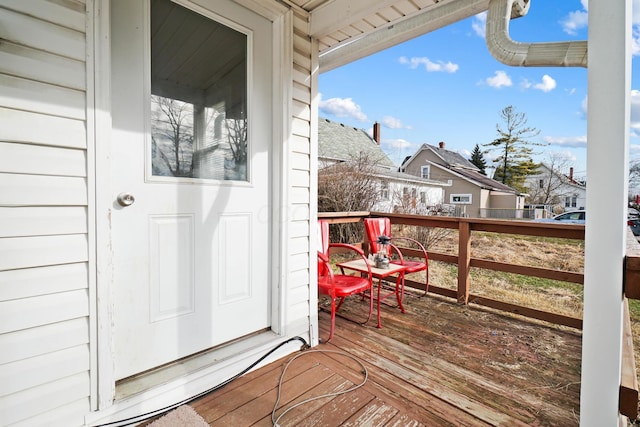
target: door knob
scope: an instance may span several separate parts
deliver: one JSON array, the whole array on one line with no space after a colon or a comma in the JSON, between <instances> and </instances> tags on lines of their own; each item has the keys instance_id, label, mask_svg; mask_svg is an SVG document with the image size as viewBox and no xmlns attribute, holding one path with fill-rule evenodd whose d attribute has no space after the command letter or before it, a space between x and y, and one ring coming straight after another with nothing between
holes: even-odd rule
<instances>
[{"instance_id":1,"label":"door knob","mask_svg":"<svg viewBox=\"0 0 640 427\"><path fill-rule=\"evenodd\" d=\"M117 197L117 201L121 206L126 207L131 205L135 202L135 198L132 194L124 192L120 193Z\"/></svg>"}]
</instances>

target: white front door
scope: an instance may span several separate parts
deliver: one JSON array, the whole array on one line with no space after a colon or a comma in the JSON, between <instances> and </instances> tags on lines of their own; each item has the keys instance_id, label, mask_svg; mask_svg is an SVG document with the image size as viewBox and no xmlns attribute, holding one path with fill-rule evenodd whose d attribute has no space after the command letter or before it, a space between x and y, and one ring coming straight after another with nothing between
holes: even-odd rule
<instances>
[{"instance_id":1,"label":"white front door","mask_svg":"<svg viewBox=\"0 0 640 427\"><path fill-rule=\"evenodd\" d=\"M116 378L121 379L270 327L270 231L272 107L272 47L271 22L228 0L199 0L188 7L166 0L113 0L111 4L112 66L112 115L111 172L112 206L110 223L114 298L115 362Z\"/></svg>"}]
</instances>

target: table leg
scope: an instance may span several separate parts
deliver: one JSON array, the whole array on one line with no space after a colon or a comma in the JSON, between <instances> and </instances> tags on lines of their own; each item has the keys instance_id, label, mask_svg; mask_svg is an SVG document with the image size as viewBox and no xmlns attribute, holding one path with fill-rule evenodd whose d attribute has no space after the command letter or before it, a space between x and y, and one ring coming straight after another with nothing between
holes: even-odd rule
<instances>
[{"instance_id":1,"label":"table leg","mask_svg":"<svg viewBox=\"0 0 640 427\"><path fill-rule=\"evenodd\" d=\"M377 324L377 328L382 328L381 323L381 303L380 292L382 285L382 280L381 277L378 281L377 300L377 318L378 322Z\"/></svg>"},{"instance_id":2,"label":"table leg","mask_svg":"<svg viewBox=\"0 0 640 427\"><path fill-rule=\"evenodd\" d=\"M403 306L402 301L404 298L404 272L402 272L398 274L398 275L396 283L396 296L399 307L400 308L402 313L405 313L405 310ZM400 288L400 292L398 292L398 288Z\"/></svg>"}]
</instances>

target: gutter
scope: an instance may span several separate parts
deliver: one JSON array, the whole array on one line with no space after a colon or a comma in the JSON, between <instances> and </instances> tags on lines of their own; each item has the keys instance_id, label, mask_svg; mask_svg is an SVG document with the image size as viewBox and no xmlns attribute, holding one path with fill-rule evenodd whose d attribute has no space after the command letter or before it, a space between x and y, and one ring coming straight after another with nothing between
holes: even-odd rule
<instances>
[{"instance_id":1,"label":"gutter","mask_svg":"<svg viewBox=\"0 0 640 427\"><path fill-rule=\"evenodd\" d=\"M551 66L574 67L587 67L587 41L550 42L538 43L523 43L512 40L509 35L509 23L511 19L524 16L528 11L530 4L530 0L490 0L487 16L486 27L486 41L488 49L494 58L507 65L516 66Z\"/></svg>"}]
</instances>

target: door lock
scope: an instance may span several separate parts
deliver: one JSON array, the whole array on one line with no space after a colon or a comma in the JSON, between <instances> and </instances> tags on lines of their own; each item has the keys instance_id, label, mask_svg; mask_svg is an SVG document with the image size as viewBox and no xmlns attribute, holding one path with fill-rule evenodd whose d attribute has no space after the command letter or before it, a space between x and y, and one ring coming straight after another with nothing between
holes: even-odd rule
<instances>
[{"instance_id":1,"label":"door lock","mask_svg":"<svg viewBox=\"0 0 640 427\"><path fill-rule=\"evenodd\" d=\"M135 198L132 194L124 192L120 193L117 197L117 201L121 206L126 207L131 205L135 202Z\"/></svg>"}]
</instances>

